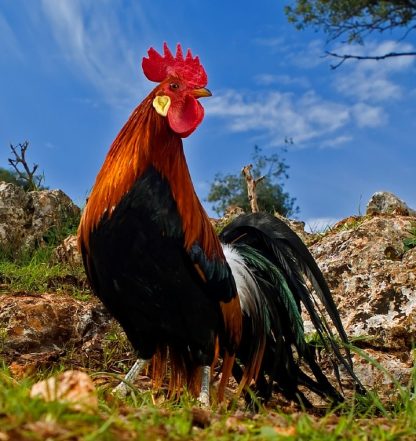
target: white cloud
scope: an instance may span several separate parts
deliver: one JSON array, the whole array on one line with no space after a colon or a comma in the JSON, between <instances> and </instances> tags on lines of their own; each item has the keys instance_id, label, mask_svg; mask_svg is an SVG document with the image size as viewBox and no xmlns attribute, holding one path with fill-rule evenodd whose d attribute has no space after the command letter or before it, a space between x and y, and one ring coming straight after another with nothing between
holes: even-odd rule
<instances>
[{"instance_id":1,"label":"white cloud","mask_svg":"<svg viewBox=\"0 0 416 441\"><path fill-rule=\"evenodd\" d=\"M229 129L236 132L256 131L261 133L271 145L280 145L284 143L284 138L288 136L294 139L297 145L327 141L329 143L328 137L335 140L334 133L348 124L351 120L351 109L342 104L325 100L310 91L298 97L292 94L275 91L270 91L266 93L246 94L228 89L222 94L212 98L206 106L208 116L227 117Z\"/></svg>"},{"instance_id":2,"label":"white cloud","mask_svg":"<svg viewBox=\"0 0 416 441\"><path fill-rule=\"evenodd\" d=\"M308 79L304 77L295 77L288 75L283 74L279 75L273 74L260 74L255 77L256 83L260 85L266 86L275 85L296 85L305 88L309 87L310 83Z\"/></svg>"},{"instance_id":3,"label":"white cloud","mask_svg":"<svg viewBox=\"0 0 416 441\"><path fill-rule=\"evenodd\" d=\"M379 102L391 99L399 99L402 95L402 91L400 86L388 78L386 74L387 72L382 70L378 71L369 72L364 68L357 66L353 72L344 74L338 78L335 84L336 89L341 93L345 95L363 100L375 101Z\"/></svg>"},{"instance_id":4,"label":"white cloud","mask_svg":"<svg viewBox=\"0 0 416 441\"><path fill-rule=\"evenodd\" d=\"M227 90L206 101L206 115L225 118L228 129L234 132L251 132L261 140L271 145L283 145L286 137L293 138L297 147L311 146L323 148L335 148L352 141L351 128L371 128L380 127L388 121L388 114L383 107L360 102L350 104L322 98L313 91L309 91L300 95L273 90L254 92L244 92L232 90Z\"/></svg>"},{"instance_id":5,"label":"white cloud","mask_svg":"<svg viewBox=\"0 0 416 441\"><path fill-rule=\"evenodd\" d=\"M266 38L268 37L264 38L257 38L253 41L258 45L268 47L274 50L278 50L280 51L286 47L286 42L284 37L272 37Z\"/></svg>"},{"instance_id":6,"label":"white cloud","mask_svg":"<svg viewBox=\"0 0 416 441\"><path fill-rule=\"evenodd\" d=\"M320 147L323 148L336 148L353 140L353 137L349 135L340 135L333 138L328 139L320 143Z\"/></svg>"},{"instance_id":7,"label":"white cloud","mask_svg":"<svg viewBox=\"0 0 416 441\"><path fill-rule=\"evenodd\" d=\"M321 73L316 82L309 76L291 76L283 74L265 73L255 76L256 83L270 89L257 94L232 91L227 91L208 107L209 114L228 118L228 129L243 132L254 131L273 145L280 144L286 136L292 137L297 145L305 145L326 148L335 148L352 141L354 129L373 128L380 127L389 120L389 110L385 103L400 99L406 96L396 76L414 66L414 59L409 57L400 57L381 61L363 61L346 63L336 72L328 72L327 84L332 84L337 93L326 99L313 90L324 79ZM305 48L288 51L282 49L283 63L311 69L328 60L323 58L324 44L319 40L312 40ZM391 41L370 43L365 46L345 46L337 50L338 53L354 53L358 55L381 55L389 52L410 51L415 49L411 44ZM291 94L271 89L282 85L300 86L311 89L304 94ZM280 39L268 40L263 45L280 48L285 40Z\"/></svg>"},{"instance_id":8,"label":"white cloud","mask_svg":"<svg viewBox=\"0 0 416 441\"><path fill-rule=\"evenodd\" d=\"M319 39L310 40L307 45L301 43L296 39L286 36L284 37L280 37L258 38L254 40L255 43L268 48L272 54L279 54L282 66L292 65L302 69L312 69L326 62L326 58L324 54L324 42Z\"/></svg>"},{"instance_id":9,"label":"white cloud","mask_svg":"<svg viewBox=\"0 0 416 441\"><path fill-rule=\"evenodd\" d=\"M312 69L324 63L327 63L326 58L323 54L324 54L324 45L322 40L317 39L315 40L311 40L305 48L302 44L302 47L301 47L291 48L292 49L290 53L286 58L285 63L289 63L299 68L306 69Z\"/></svg>"},{"instance_id":10,"label":"white cloud","mask_svg":"<svg viewBox=\"0 0 416 441\"><path fill-rule=\"evenodd\" d=\"M336 90L348 97L357 98L361 101L369 101L380 102L395 99L400 99L403 95L403 91L399 84L392 78L395 74L399 74L413 65L414 61L414 57L407 57L394 57L380 61L372 60L351 61L343 64L339 71L334 83ZM352 45L341 47L334 51L341 54L352 54L361 56L370 55L378 56L392 52L405 52L414 50L413 45L406 43L399 43L392 41L387 41L380 43L371 43L366 46Z\"/></svg>"},{"instance_id":11,"label":"white cloud","mask_svg":"<svg viewBox=\"0 0 416 441\"><path fill-rule=\"evenodd\" d=\"M136 47L134 52L131 48L126 38L126 27L122 29L116 13L117 5L107 1L101 2L94 2L90 0L42 0L42 7L46 22L50 27L61 54L70 67L75 70L83 77L88 79L100 92L107 101L114 105L122 104L135 99L144 85L144 81L139 72L139 61L136 54L145 52L145 48ZM135 19L143 22L141 10L136 10Z\"/></svg>"},{"instance_id":12,"label":"white cloud","mask_svg":"<svg viewBox=\"0 0 416 441\"><path fill-rule=\"evenodd\" d=\"M377 106L373 106L363 103L356 103L352 108L352 113L357 124L359 128L368 127L377 127L387 122L388 117L385 111L382 107Z\"/></svg>"}]
</instances>

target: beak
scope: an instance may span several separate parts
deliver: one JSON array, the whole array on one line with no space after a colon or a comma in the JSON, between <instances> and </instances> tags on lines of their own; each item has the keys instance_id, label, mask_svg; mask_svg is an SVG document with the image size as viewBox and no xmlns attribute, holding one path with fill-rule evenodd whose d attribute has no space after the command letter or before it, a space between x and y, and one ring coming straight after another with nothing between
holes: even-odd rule
<instances>
[{"instance_id":1,"label":"beak","mask_svg":"<svg viewBox=\"0 0 416 441\"><path fill-rule=\"evenodd\" d=\"M212 93L206 88L196 88L198 89L193 89L192 94L195 98L199 98L212 96Z\"/></svg>"}]
</instances>

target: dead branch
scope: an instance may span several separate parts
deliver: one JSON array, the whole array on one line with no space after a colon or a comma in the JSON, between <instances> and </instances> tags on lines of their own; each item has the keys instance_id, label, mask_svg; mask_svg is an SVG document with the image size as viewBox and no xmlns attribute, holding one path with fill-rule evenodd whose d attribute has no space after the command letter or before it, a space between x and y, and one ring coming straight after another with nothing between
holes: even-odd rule
<instances>
[{"instance_id":1,"label":"dead branch","mask_svg":"<svg viewBox=\"0 0 416 441\"><path fill-rule=\"evenodd\" d=\"M37 177L35 174L38 168L38 164L34 164L31 170L26 159L26 152L30 142L26 141L15 146L10 143L10 148L15 158L8 158L9 164L13 167L20 179L26 183L29 190L36 190L40 185L43 177ZM24 171L19 169L19 165L23 167ZM17 152L19 148L20 152Z\"/></svg>"},{"instance_id":2,"label":"dead branch","mask_svg":"<svg viewBox=\"0 0 416 441\"><path fill-rule=\"evenodd\" d=\"M344 62L350 59L363 60L383 60L387 58L395 57L408 56L416 56L416 52L392 52L388 53L378 56L363 56L348 54L339 54L329 51L325 51L326 55L329 56L340 59L338 63L329 66L334 70L341 66Z\"/></svg>"},{"instance_id":3,"label":"dead branch","mask_svg":"<svg viewBox=\"0 0 416 441\"><path fill-rule=\"evenodd\" d=\"M266 176L262 176L256 179L254 179L251 173L252 165L253 164L249 164L242 168L242 173L244 176L246 181L247 187L248 199L250 203L251 209L253 213L259 212L259 209L257 201L257 197L256 188L257 184L263 180Z\"/></svg>"}]
</instances>

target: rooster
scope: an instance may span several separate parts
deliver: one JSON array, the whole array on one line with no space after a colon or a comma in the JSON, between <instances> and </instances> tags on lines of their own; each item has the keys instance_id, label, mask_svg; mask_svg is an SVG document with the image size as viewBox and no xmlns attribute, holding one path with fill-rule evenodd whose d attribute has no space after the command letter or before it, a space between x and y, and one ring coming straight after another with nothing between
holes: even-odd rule
<instances>
[{"instance_id":1,"label":"rooster","mask_svg":"<svg viewBox=\"0 0 416 441\"><path fill-rule=\"evenodd\" d=\"M137 361L117 390L125 394L127 384L152 361L153 377L160 380L169 362L171 392L180 392L185 384L204 404L208 404L212 369L220 364L221 378L218 388L218 397L221 401L231 375L239 382L238 394L252 386L260 398L267 400L276 388L292 399L309 403L298 387L303 386L333 401L342 401L342 395L329 381L317 363L311 345L306 342L301 310L307 311L320 339L333 355L334 366L341 365L358 386L348 349L341 351L336 341L347 344L348 340L325 280L305 245L287 225L268 214L242 215L224 229L218 238L195 192L185 158L182 139L188 137L203 120L204 110L198 99L212 95L207 88L207 75L198 57L194 57L189 49L185 56L179 44L174 56L165 43L162 55L151 47L141 63L145 76L158 84L134 111L114 141L99 173L83 213L78 232L79 246L88 278L94 292L122 326L138 356ZM316 296L339 335L336 340L327 319L317 309Z\"/></svg>"}]
</instances>

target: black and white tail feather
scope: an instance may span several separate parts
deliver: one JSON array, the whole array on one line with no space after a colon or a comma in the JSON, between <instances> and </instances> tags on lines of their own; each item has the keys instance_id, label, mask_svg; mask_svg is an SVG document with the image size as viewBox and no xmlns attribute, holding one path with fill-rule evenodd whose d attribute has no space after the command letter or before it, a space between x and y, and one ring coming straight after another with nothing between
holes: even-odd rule
<instances>
[{"instance_id":1,"label":"black and white tail feather","mask_svg":"<svg viewBox=\"0 0 416 441\"><path fill-rule=\"evenodd\" d=\"M257 213L241 216L226 227L220 235L225 255L235 279L243 313L243 335L233 373L238 382L245 377L256 378L255 390L258 397L267 401L276 387L289 399L301 402L306 406L311 405L298 386L304 386L315 393L334 402L343 401L342 393L331 384L316 361L314 347L306 341L301 311L308 313L322 344L331 355L334 371L340 385L338 366L342 366L355 384L358 391L365 392L354 372L348 346L349 342L327 284L315 261L302 241L284 222L269 214ZM245 371L245 366L251 366L252 373ZM337 336L330 329L335 328Z\"/></svg>"}]
</instances>

